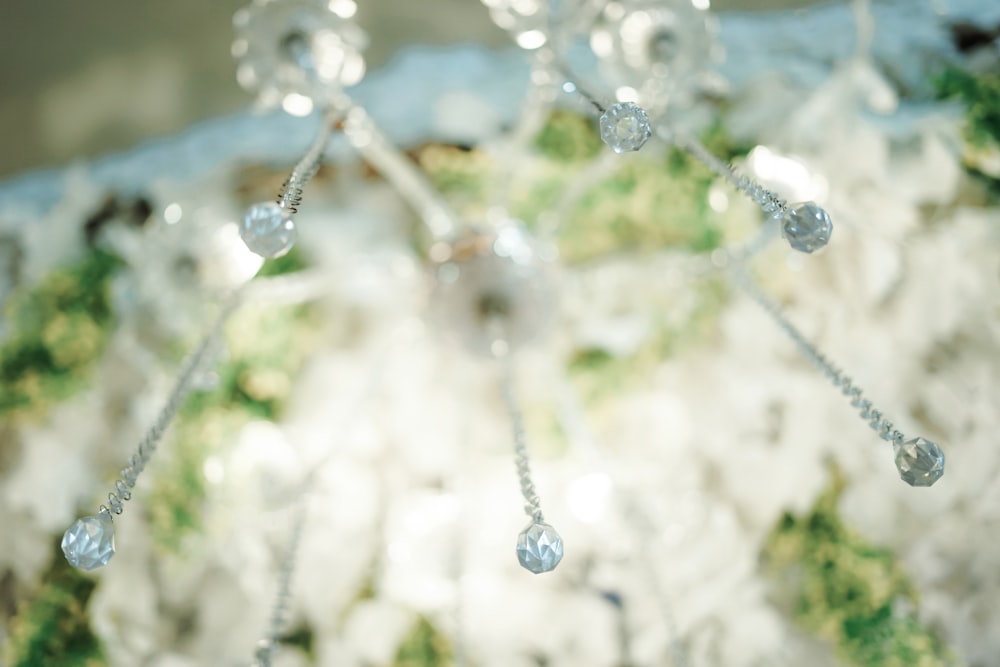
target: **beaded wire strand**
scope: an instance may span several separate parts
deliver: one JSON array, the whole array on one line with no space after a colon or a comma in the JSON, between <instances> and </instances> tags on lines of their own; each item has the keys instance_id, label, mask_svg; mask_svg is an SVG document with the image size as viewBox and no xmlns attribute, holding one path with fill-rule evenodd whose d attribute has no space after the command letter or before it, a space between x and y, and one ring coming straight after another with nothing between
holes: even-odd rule
<instances>
[{"instance_id":1,"label":"beaded wire strand","mask_svg":"<svg viewBox=\"0 0 1000 667\"><path fill-rule=\"evenodd\" d=\"M504 323L501 316L494 314L488 318L487 328L493 340L491 348L494 357L500 365L501 377L501 393L511 427L514 444L514 461L524 504L523 508L531 523L519 534L516 551L521 566L535 574L552 571L562 559L564 550L562 539L554 528L545 522L540 499L533 480L523 410L515 392L513 356L503 333Z\"/></svg>"},{"instance_id":2,"label":"beaded wire strand","mask_svg":"<svg viewBox=\"0 0 1000 667\"><path fill-rule=\"evenodd\" d=\"M112 516L123 514L125 503L132 498L132 491L145 468L150 462L167 430L187 396L195 387L196 381L214 350L223 328L230 315L241 301L242 293L238 290L225 301L212 326L196 348L185 361L163 407L129 459L127 465L122 468L109 493L107 504L100 506L97 515L79 519L70 526L64 534L62 542L63 551L70 564L84 570L93 570L105 566L114 555L114 532Z\"/></svg>"},{"instance_id":3,"label":"beaded wire strand","mask_svg":"<svg viewBox=\"0 0 1000 667\"><path fill-rule=\"evenodd\" d=\"M852 407L858 410L859 415L880 438L892 443L896 456L896 463L902 479L912 486L930 486L944 474L945 457L938 446L922 437L909 440L872 402L844 371L832 362L803 334L785 316L778 305L765 294L755 282L741 263L737 262L731 265L729 275L733 283L755 302L796 346L801 354L823 374L825 378L849 400Z\"/></svg>"},{"instance_id":4,"label":"beaded wire strand","mask_svg":"<svg viewBox=\"0 0 1000 667\"><path fill-rule=\"evenodd\" d=\"M291 588L298 558L307 512L307 496L296 509L287 546L281 560L278 575L278 586L268 624L268 629L264 638L259 641L254 656L254 667L271 667L273 656L288 621L289 604L291 599Z\"/></svg>"},{"instance_id":5,"label":"beaded wire strand","mask_svg":"<svg viewBox=\"0 0 1000 667\"><path fill-rule=\"evenodd\" d=\"M276 650L287 627L292 594L291 590L297 568L302 539L308 518L310 503L321 473L339 451L336 447L330 447L323 456L309 466L310 470L300 485L300 496L293 517L286 547L280 559L277 577L277 587L265 635L257 642L253 657L252 667L271 667ZM344 428L337 430L340 442L347 442L353 437L360 422L359 415L365 411L387 378L387 363L395 349L402 347L407 343L407 325L402 325L391 334L384 350L376 356L378 361L356 396L348 402L351 407L344 412L350 421Z\"/></svg>"},{"instance_id":6,"label":"beaded wire strand","mask_svg":"<svg viewBox=\"0 0 1000 667\"><path fill-rule=\"evenodd\" d=\"M120 477L114 483L114 490L108 494L108 506L100 506L100 511L109 511L116 515L122 514L125 501L131 499L131 490L156 451L158 446L172 421L193 387L194 381L199 373L203 371L206 361L212 356L210 352L217 346L218 340L229 317L240 303L240 296L236 293L224 304L208 333L204 336L198 346L185 361L165 404L130 458L127 466L120 471Z\"/></svg>"},{"instance_id":7,"label":"beaded wire strand","mask_svg":"<svg viewBox=\"0 0 1000 667\"><path fill-rule=\"evenodd\" d=\"M278 194L276 203L291 214L297 213L302 200L304 188L317 172L320 166L323 154L334 130L342 120L343 114L337 109L328 109L324 115L315 139L306 152L293 169L291 173L282 186Z\"/></svg>"},{"instance_id":8,"label":"beaded wire strand","mask_svg":"<svg viewBox=\"0 0 1000 667\"><path fill-rule=\"evenodd\" d=\"M544 517L541 506L541 501L532 478L529 452L527 442L527 436L524 420L523 412L514 390L513 365L508 357L501 359L502 368L501 393L511 426L515 448L515 462L521 493L524 500L524 512L536 524L544 523Z\"/></svg>"}]
</instances>

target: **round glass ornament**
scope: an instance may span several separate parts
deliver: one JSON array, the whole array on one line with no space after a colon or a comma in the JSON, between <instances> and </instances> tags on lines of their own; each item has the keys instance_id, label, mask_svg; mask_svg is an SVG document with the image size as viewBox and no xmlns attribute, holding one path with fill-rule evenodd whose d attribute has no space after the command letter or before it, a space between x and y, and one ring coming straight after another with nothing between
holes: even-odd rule
<instances>
[{"instance_id":1,"label":"round glass ornament","mask_svg":"<svg viewBox=\"0 0 1000 667\"><path fill-rule=\"evenodd\" d=\"M445 331L459 340L473 353L486 356L497 356L513 350L540 336L551 322L557 301L551 258L555 255L544 252L518 221L507 220L487 230L471 228L450 242L439 242L431 248L434 284L431 305L431 318Z\"/></svg>"}]
</instances>

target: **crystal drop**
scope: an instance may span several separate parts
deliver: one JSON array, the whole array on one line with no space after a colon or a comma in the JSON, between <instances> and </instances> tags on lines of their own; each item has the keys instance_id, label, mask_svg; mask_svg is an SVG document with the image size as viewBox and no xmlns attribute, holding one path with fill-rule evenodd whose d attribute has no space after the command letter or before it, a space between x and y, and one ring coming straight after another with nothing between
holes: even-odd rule
<instances>
[{"instance_id":1,"label":"crystal drop","mask_svg":"<svg viewBox=\"0 0 1000 667\"><path fill-rule=\"evenodd\" d=\"M945 463L944 454L936 444L922 437L918 437L902 443L894 442L895 462L902 479L911 486L931 486L943 475Z\"/></svg>"},{"instance_id":2,"label":"crystal drop","mask_svg":"<svg viewBox=\"0 0 1000 667\"><path fill-rule=\"evenodd\" d=\"M98 515L81 518L75 521L65 533L61 542L61 546L68 562L75 567L88 571L107 565L114 554L114 528L110 513L101 511Z\"/></svg>"},{"instance_id":3,"label":"crystal drop","mask_svg":"<svg viewBox=\"0 0 1000 667\"><path fill-rule=\"evenodd\" d=\"M829 242L832 231L832 221L828 213L822 208L811 201L794 206L784 218L782 225L783 234L793 248L802 252L810 253L823 247Z\"/></svg>"},{"instance_id":4,"label":"crystal drop","mask_svg":"<svg viewBox=\"0 0 1000 667\"><path fill-rule=\"evenodd\" d=\"M274 202L256 203L248 209L243 219L240 229L241 237L251 251L265 258L276 258L284 255L292 248L297 239L297 231L295 225L287 211Z\"/></svg>"},{"instance_id":5,"label":"crystal drop","mask_svg":"<svg viewBox=\"0 0 1000 667\"><path fill-rule=\"evenodd\" d=\"M602 140L616 152L620 153L639 150L648 140L652 135L652 129L646 113L642 108L632 102L616 103L600 117L600 128Z\"/></svg>"},{"instance_id":6,"label":"crystal drop","mask_svg":"<svg viewBox=\"0 0 1000 667\"><path fill-rule=\"evenodd\" d=\"M535 574L552 571L562 559L564 551L562 539L551 525L543 523L533 523L519 534L516 550L518 559L521 566Z\"/></svg>"}]
</instances>

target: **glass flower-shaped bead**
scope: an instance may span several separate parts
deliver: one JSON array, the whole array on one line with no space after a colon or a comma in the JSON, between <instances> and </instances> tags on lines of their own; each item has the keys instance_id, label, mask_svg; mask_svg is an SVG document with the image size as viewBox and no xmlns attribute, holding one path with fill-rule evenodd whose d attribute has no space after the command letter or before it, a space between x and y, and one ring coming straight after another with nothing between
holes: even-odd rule
<instances>
[{"instance_id":1,"label":"glass flower-shaped bead","mask_svg":"<svg viewBox=\"0 0 1000 667\"><path fill-rule=\"evenodd\" d=\"M297 231L288 211L273 202L263 202L251 206L247 211L240 226L240 236L251 251L265 258L276 258L284 255L293 247L297 239Z\"/></svg>"},{"instance_id":2,"label":"glass flower-shaped bead","mask_svg":"<svg viewBox=\"0 0 1000 667\"><path fill-rule=\"evenodd\" d=\"M564 551L562 539L553 527L549 524L536 522L529 526L519 534L516 551L520 565L534 574L538 574L551 571L557 566L563 557Z\"/></svg>"},{"instance_id":3,"label":"glass flower-shaped bead","mask_svg":"<svg viewBox=\"0 0 1000 667\"><path fill-rule=\"evenodd\" d=\"M688 105L701 91L718 87L720 80L712 70L713 65L721 61L722 49L716 35L715 23L711 15L688 0L621 0L613 3L606 3L602 12L595 13L593 22L589 29L590 46L599 59L599 66L609 80L633 88L639 95L638 100L649 109L659 112L669 104L674 107Z\"/></svg>"},{"instance_id":4,"label":"glass flower-shaped bead","mask_svg":"<svg viewBox=\"0 0 1000 667\"><path fill-rule=\"evenodd\" d=\"M73 566L83 570L90 571L107 565L115 553L114 536L114 527L110 514L105 510L96 515L82 518L74 522L64 534L61 544L62 549L68 562Z\"/></svg>"},{"instance_id":5,"label":"glass flower-shaped bead","mask_svg":"<svg viewBox=\"0 0 1000 667\"><path fill-rule=\"evenodd\" d=\"M912 486L928 487L932 485L943 475L945 463L944 454L936 444L922 437L918 437L894 446L895 462L903 481Z\"/></svg>"},{"instance_id":6,"label":"glass flower-shaped bead","mask_svg":"<svg viewBox=\"0 0 1000 667\"><path fill-rule=\"evenodd\" d=\"M652 128L646 113L641 107L631 102L616 103L604 112L600 119L600 129L602 140L617 153L637 151L647 142L652 135Z\"/></svg>"},{"instance_id":7,"label":"glass flower-shaped bead","mask_svg":"<svg viewBox=\"0 0 1000 667\"><path fill-rule=\"evenodd\" d=\"M337 89L357 83L364 76L365 66L362 52L367 43L367 35L350 19L357 7L352 0L329 2L322 0L255 0L250 5L237 11L233 19L235 37L232 47L232 53L237 62L237 80L243 88L257 93L263 106L272 107L284 104L288 108L288 96L304 97L314 102L323 102Z\"/></svg>"},{"instance_id":8,"label":"glass flower-shaped bead","mask_svg":"<svg viewBox=\"0 0 1000 667\"><path fill-rule=\"evenodd\" d=\"M782 219L782 234L792 247L800 252L811 253L826 246L830 239L833 227L831 218L825 210L811 201L796 205Z\"/></svg>"},{"instance_id":9,"label":"glass flower-shaped bead","mask_svg":"<svg viewBox=\"0 0 1000 667\"><path fill-rule=\"evenodd\" d=\"M432 259L436 261L431 314L437 324L460 340L474 353L490 356L497 351L492 347L499 336L510 350L535 339L550 323L556 300L554 287L551 282L549 264L536 244L519 223L509 220L488 231L472 231L461 236L451 243L436 244L431 250ZM492 325L501 326L499 335Z\"/></svg>"}]
</instances>

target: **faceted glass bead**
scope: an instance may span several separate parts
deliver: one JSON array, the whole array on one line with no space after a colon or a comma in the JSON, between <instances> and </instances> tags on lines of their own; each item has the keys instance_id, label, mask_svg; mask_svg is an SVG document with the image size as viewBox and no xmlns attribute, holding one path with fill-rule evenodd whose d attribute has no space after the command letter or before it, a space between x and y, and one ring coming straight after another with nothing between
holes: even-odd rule
<instances>
[{"instance_id":1,"label":"faceted glass bead","mask_svg":"<svg viewBox=\"0 0 1000 667\"><path fill-rule=\"evenodd\" d=\"M636 151L640 149L652 135L652 129L646 112L639 106L631 102L616 103L600 117L600 128L602 140L617 153Z\"/></svg>"},{"instance_id":2,"label":"faceted glass bead","mask_svg":"<svg viewBox=\"0 0 1000 667\"><path fill-rule=\"evenodd\" d=\"M932 485L943 475L945 463L944 454L936 444L922 437L918 437L902 443L894 443L895 463L902 479L911 486L927 487Z\"/></svg>"},{"instance_id":3,"label":"faceted glass bead","mask_svg":"<svg viewBox=\"0 0 1000 667\"><path fill-rule=\"evenodd\" d=\"M240 229L241 237L251 251L265 258L275 258L285 255L294 245L297 239L297 231L295 225L287 211L274 202L265 202L252 205L245 214Z\"/></svg>"},{"instance_id":4,"label":"faceted glass bead","mask_svg":"<svg viewBox=\"0 0 1000 667\"><path fill-rule=\"evenodd\" d=\"M562 539L551 525L543 523L533 523L519 534L516 550L518 559L521 566L533 573L538 574L551 571L558 565L562 558L564 551Z\"/></svg>"},{"instance_id":5,"label":"faceted glass bead","mask_svg":"<svg viewBox=\"0 0 1000 667\"><path fill-rule=\"evenodd\" d=\"M829 242L833 227L831 218L825 210L811 201L797 205L786 214L782 223L782 233L792 247L801 252L810 253L823 247Z\"/></svg>"},{"instance_id":6,"label":"faceted glass bead","mask_svg":"<svg viewBox=\"0 0 1000 667\"><path fill-rule=\"evenodd\" d=\"M83 570L90 571L107 565L115 552L114 539L114 527L110 514L106 512L76 520L65 533L61 542L61 546L68 562L75 567Z\"/></svg>"}]
</instances>

